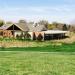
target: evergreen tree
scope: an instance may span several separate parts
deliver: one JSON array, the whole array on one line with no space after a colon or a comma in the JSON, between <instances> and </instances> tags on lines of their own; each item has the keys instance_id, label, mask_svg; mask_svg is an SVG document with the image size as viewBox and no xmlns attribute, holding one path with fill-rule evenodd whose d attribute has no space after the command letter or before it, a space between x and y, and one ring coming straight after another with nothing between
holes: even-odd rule
<instances>
[{"instance_id":1,"label":"evergreen tree","mask_svg":"<svg viewBox=\"0 0 75 75\"><path fill-rule=\"evenodd\" d=\"M38 41L42 41L43 39L43 37L41 33L40 33L37 38Z\"/></svg>"},{"instance_id":2,"label":"evergreen tree","mask_svg":"<svg viewBox=\"0 0 75 75\"><path fill-rule=\"evenodd\" d=\"M67 29L67 27L65 23L63 26L63 30L66 31Z\"/></svg>"}]
</instances>

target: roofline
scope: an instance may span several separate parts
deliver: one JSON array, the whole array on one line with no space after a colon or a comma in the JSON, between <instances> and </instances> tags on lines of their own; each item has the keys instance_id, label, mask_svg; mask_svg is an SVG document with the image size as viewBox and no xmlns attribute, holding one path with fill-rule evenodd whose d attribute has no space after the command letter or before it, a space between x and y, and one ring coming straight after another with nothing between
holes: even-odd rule
<instances>
[{"instance_id":1,"label":"roofline","mask_svg":"<svg viewBox=\"0 0 75 75\"><path fill-rule=\"evenodd\" d=\"M6 30L13 25L17 26L17 27L23 31L23 29L16 24L14 24L10 25L7 29L6 27Z\"/></svg>"},{"instance_id":2,"label":"roofline","mask_svg":"<svg viewBox=\"0 0 75 75\"><path fill-rule=\"evenodd\" d=\"M57 31L44 31L45 34L65 34L69 32L70 31L59 31L55 30Z\"/></svg>"}]
</instances>

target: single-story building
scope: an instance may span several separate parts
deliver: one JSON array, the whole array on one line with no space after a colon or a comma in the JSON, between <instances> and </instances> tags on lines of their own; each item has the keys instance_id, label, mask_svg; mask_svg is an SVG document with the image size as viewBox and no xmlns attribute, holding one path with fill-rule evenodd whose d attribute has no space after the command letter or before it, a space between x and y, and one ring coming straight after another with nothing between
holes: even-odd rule
<instances>
[{"instance_id":1,"label":"single-story building","mask_svg":"<svg viewBox=\"0 0 75 75\"><path fill-rule=\"evenodd\" d=\"M30 24L20 23L15 23L17 24L6 25L2 25L4 26L0 27L0 36L7 37L15 37L15 39L17 35L20 35L26 33L24 32L28 32L30 35L32 40L34 40L34 38L36 35L36 39L40 33L41 34L43 38L43 40L57 39L60 39L65 37L68 32L68 31L54 30L47 30L47 28L43 25L36 24L38 25L34 24ZM35 36L34 35L35 33Z\"/></svg>"},{"instance_id":2,"label":"single-story building","mask_svg":"<svg viewBox=\"0 0 75 75\"><path fill-rule=\"evenodd\" d=\"M66 31L56 30L46 30L48 31L43 31L39 32L35 31L37 32L30 32L31 36L32 36L31 39L33 40L35 37L36 35L36 40L38 36L40 33L43 37L43 40L47 40L58 39L62 39L66 37L66 36L70 36L66 34L70 33L68 32L70 31ZM35 34L35 35L34 36L34 34Z\"/></svg>"},{"instance_id":3,"label":"single-story building","mask_svg":"<svg viewBox=\"0 0 75 75\"><path fill-rule=\"evenodd\" d=\"M43 40L58 39L61 39L65 37L65 36L69 36L70 35L65 35L69 33L69 31L64 31L56 29L54 30L47 30L47 29L44 25L40 25L36 24L38 25L28 25L29 27L28 26L29 30L29 34L31 35L31 38L33 41L36 35L36 39L40 33L43 37ZM34 36L34 34L35 34L35 35Z\"/></svg>"},{"instance_id":4,"label":"single-story building","mask_svg":"<svg viewBox=\"0 0 75 75\"><path fill-rule=\"evenodd\" d=\"M21 23L19 24L18 22L17 24L5 25L4 24L1 28L0 26L0 36L7 37L16 37L17 35L21 35L21 33L29 32L27 31L29 30L27 26Z\"/></svg>"}]
</instances>

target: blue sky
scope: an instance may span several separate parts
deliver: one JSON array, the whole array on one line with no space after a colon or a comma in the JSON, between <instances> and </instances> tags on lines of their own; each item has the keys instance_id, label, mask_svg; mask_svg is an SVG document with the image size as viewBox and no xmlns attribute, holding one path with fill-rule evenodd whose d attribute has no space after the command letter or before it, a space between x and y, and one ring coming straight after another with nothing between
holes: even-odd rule
<instances>
[{"instance_id":1,"label":"blue sky","mask_svg":"<svg viewBox=\"0 0 75 75\"><path fill-rule=\"evenodd\" d=\"M20 19L27 19L29 21L38 21L44 19L44 20L48 20L50 22L56 21L58 22L62 22L69 23L73 20L75 19L75 0L0 0L0 19L3 19L7 21L16 21Z\"/></svg>"}]
</instances>

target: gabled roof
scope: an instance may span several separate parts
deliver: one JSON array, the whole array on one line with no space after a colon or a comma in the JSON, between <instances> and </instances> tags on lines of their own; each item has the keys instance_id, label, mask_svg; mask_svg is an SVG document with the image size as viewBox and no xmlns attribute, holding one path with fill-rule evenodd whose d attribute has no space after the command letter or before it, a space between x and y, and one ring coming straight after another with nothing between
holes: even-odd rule
<instances>
[{"instance_id":1,"label":"gabled roof","mask_svg":"<svg viewBox=\"0 0 75 75\"><path fill-rule=\"evenodd\" d=\"M4 25L1 27L0 28L2 30L6 30L13 25L17 26L20 30L24 31L37 32L38 30L38 32L42 31L46 31L47 29L44 25L40 25L32 24L26 23L28 24L24 23L14 23L16 24Z\"/></svg>"},{"instance_id":2,"label":"gabled roof","mask_svg":"<svg viewBox=\"0 0 75 75\"><path fill-rule=\"evenodd\" d=\"M4 25L0 27L0 30L5 30L9 27L11 26L8 25Z\"/></svg>"},{"instance_id":3,"label":"gabled roof","mask_svg":"<svg viewBox=\"0 0 75 75\"><path fill-rule=\"evenodd\" d=\"M37 25L37 26L32 24L28 24L29 31L31 32L35 32L40 31L38 32L43 31L47 30L45 26L43 25Z\"/></svg>"},{"instance_id":4,"label":"gabled roof","mask_svg":"<svg viewBox=\"0 0 75 75\"><path fill-rule=\"evenodd\" d=\"M15 25L19 27L22 31L29 31L29 29L27 25L28 24L20 23L16 23Z\"/></svg>"},{"instance_id":5,"label":"gabled roof","mask_svg":"<svg viewBox=\"0 0 75 75\"><path fill-rule=\"evenodd\" d=\"M18 26L19 25L13 24L6 29L7 30L13 30L14 27L14 30L19 30L23 31L23 29Z\"/></svg>"},{"instance_id":6,"label":"gabled roof","mask_svg":"<svg viewBox=\"0 0 75 75\"><path fill-rule=\"evenodd\" d=\"M4 26L0 27L1 30L6 30L13 25L14 25L20 29L20 30L25 31L29 31L28 27L26 27L28 26L22 23L15 23L17 24L6 25L2 25Z\"/></svg>"}]
</instances>

